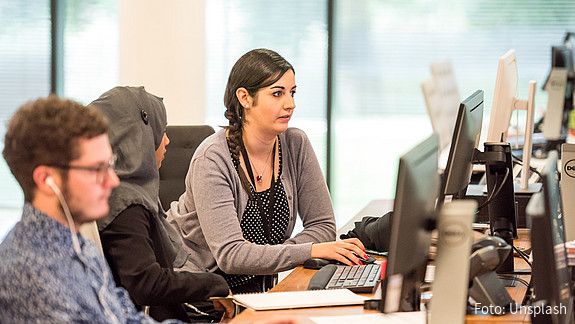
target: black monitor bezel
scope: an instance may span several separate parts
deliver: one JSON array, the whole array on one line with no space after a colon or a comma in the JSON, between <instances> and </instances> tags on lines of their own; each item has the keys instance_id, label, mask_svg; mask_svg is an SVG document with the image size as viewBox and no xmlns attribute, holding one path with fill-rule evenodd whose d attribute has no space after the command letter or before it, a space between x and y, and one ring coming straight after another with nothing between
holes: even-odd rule
<instances>
[{"instance_id":1,"label":"black monitor bezel","mask_svg":"<svg viewBox=\"0 0 575 324\"><path fill-rule=\"evenodd\" d=\"M542 177L543 188L541 192L534 195L530 201L527 209L531 222L531 237L533 253L532 281L534 286L534 302L543 301L546 306L558 306L565 303L567 314L551 314L557 322L565 322L565 316L570 316L573 321L573 295L571 291L570 271L567 265L567 255L564 245L560 252L555 250L565 242L564 227L561 214L562 209L560 191L557 176L557 151L550 151ZM556 262L564 262L564 267L558 267ZM557 252L561 255L562 260L557 261ZM569 294L565 299L560 296L565 293ZM557 204L554 208L550 203ZM559 281L568 281L562 283Z\"/></svg>"},{"instance_id":2,"label":"black monitor bezel","mask_svg":"<svg viewBox=\"0 0 575 324\"><path fill-rule=\"evenodd\" d=\"M477 90L460 104L451 143L447 164L441 179L441 186L438 207L443 203L446 195L453 195L454 199L464 198L472 175L474 152L478 146L483 121L484 99L484 92L481 90ZM471 126L476 126L473 133L462 134L464 130L469 129ZM467 177L460 178L453 180L457 175L468 174ZM465 144L470 142L474 142L473 148ZM457 191L452 190L451 187L458 187ZM460 160L455 158L465 154ZM470 125L478 121L479 125ZM462 136L468 137L462 140ZM457 181L457 184L452 184Z\"/></svg>"},{"instance_id":3,"label":"black monitor bezel","mask_svg":"<svg viewBox=\"0 0 575 324\"><path fill-rule=\"evenodd\" d=\"M439 191L438 156L439 143L437 135L433 134L401 157L399 163L393 215L391 221L390 247L388 254L385 279L382 289L382 298L380 310L384 312L390 312L386 307L386 298L401 298L390 302L400 305L398 311L413 311L419 309L419 286L423 280L428 259L428 253L431 242L431 233L436 216L435 205ZM400 274L403 282L400 294L388 294L387 285L392 277L396 278Z\"/></svg>"}]
</instances>

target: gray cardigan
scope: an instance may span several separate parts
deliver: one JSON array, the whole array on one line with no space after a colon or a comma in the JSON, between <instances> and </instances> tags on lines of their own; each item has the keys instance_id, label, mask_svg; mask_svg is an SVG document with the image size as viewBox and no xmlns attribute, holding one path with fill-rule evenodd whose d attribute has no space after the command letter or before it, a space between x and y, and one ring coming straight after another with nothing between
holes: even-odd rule
<instances>
[{"instance_id":1,"label":"gray cardigan","mask_svg":"<svg viewBox=\"0 0 575 324\"><path fill-rule=\"evenodd\" d=\"M248 202L248 194L242 187L239 176L233 164L226 138L225 130L221 130L206 139L197 149L190 163L190 167L186 179L186 190L177 201L172 202L168 214L168 221L178 229L184 239L184 244L191 254L183 269L191 271L214 271L218 268L229 274L271 274L290 269L301 264L311 256L311 244L335 240L335 221L330 196L318 162L310 142L304 132L295 128L290 128L280 135L282 154L282 181L286 191L290 210L290 218L285 236L286 240L284 244L274 245L256 245L245 240L240 227L240 220ZM302 220L305 229L290 239L296 219L296 210Z\"/></svg>"}]
</instances>

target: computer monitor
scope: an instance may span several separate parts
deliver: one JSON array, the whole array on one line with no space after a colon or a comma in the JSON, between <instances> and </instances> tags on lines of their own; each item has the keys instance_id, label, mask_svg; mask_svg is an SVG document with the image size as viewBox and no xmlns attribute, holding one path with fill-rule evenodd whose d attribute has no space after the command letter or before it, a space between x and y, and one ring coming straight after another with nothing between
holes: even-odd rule
<instances>
[{"instance_id":1,"label":"computer monitor","mask_svg":"<svg viewBox=\"0 0 575 324\"><path fill-rule=\"evenodd\" d=\"M432 125L433 132L439 135L440 151L449 145L455 124L460 98L453 67L450 61L438 61L430 64L431 78L422 82L421 86L424 97L428 115Z\"/></svg>"},{"instance_id":2,"label":"computer monitor","mask_svg":"<svg viewBox=\"0 0 575 324\"><path fill-rule=\"evenodd\" d=\"M486 142L507 142L508 130L512 113L514 109L517 92L518 75L517 70L515 50L510 50L499 58L497 73L493 97L493 101L487 137Z\"/></svg>"},{"instance_id":3,"label":"computer monitor","mask_svg":"<svg viewBox=\"0 0 575 324\"><path fill-rule=\"evenodd\" d=\"M544 136L549 142L554 142L547 147L551 149L556 149L556 146L565 140L569 112L573 109L573 84L575 80L575 73L574 68L572 47L565 45L559 45L551 47L551 69L548 75L543 88L547 91L548 97L547 108L543 122L542 129Z\"/></svg>"},{"instance_id":4,"label":"computer monitor","mask_svg":"<svg viewBox=\"0 0 575 324\"><path fill-rule=\"evenodd\" d=\"M379 309L384 312L411 311L419 309L419 287L424 278L431 238L431 232L435 225L435 207L439 186L438 163L438 137L434 134L409 151L400 158L391 228L390 245L387 262L386 276L382 286L382 300Z\"/></svg>"},{"instance_id":5,"label":"computer monitor","mask_svg":"<svg viewBox=\"0 0 575 324\"><path fill-rule=\"evenodd\" d=\"M557 170L557 151L550 151L542 178L543 184L542 192L533 195L527 207L527 213L531 219L531 238L533 254L532 273L532 280L534 288L534 294L533 306L545 307L545 311L532 318L532 323L573 323L573 296L571 290L570 272L567 262L567 256L564 244L565 240Z\"/></svg>"},{"instance_id":6,"label":"computer monitor","mask_svg":"<svg viewBox=\"0 0 575 324\"><path fill-rule=\"evenodd\" d=\"M566 68L568 76L567 83L565 87L565 104L564 108L570 111L573 107L573 79L575 75L574 62L573 52L571 47L565 44L563 45L552 46L551 51L551 68Z\"/></svg>"},{"instance_id":7,"label":"computer monitor","mask_svg":"<svg viewBox=\"0 0 575 324\"><path fill-rule=\"evenodd\" d=\"M514 191L512 176L511 151L509 143L485 143L485 152L476 151L481 130L483 107L483 91L478 90L464 101L460 106L451 146L447 167L443 175L438 205L439 208L447 195L453 195L453 198L464 198L471 174L473 163L481 162L486 164L486 172L488 193L486 200L482 206L488 205L491 233L504 239L509 244L513 244L513 240L517 235L517 224ZM514 272L513 257L511 254L499 271Z\"/></svg>"},{"instance_id":8,"label":"computer monitor","mask_svg":"<svg viewBox=\"0 0 575 324\"><path fill-rule=\"evenodd\" d=\"M515 190L518 192L531 193L536 192L540 189L535 186L530 187L528 182L530 173L529 167L532 150L532 137L534 125L534 106L536 87L536 81L530 81L528 91L528 100L522 100L517 97L517 89L518 77L515 51L512 49L499 58L497 74L495 85L492 109L490 116L490 120L486 142L508 142L507 138L511 115L514 110L527 110L523 148L523 166L521 174L520 185Z\"/></svg>"},{"instance_id":9,"label":"computer monitor","mask_svg":"<svg viewBox=\"0 0 575 324\"><path fill-rule=\"evenodd\" d=\"M439 196L438 207L444 202L445 196L452 195L454 199L460 199L465 197L466 191L472 175L474 154L479 143L483 117L483 110L484 94L482 90L477 90L460 104L453 133L446 169L443 174Z\"/></svg>"}]
</instances>

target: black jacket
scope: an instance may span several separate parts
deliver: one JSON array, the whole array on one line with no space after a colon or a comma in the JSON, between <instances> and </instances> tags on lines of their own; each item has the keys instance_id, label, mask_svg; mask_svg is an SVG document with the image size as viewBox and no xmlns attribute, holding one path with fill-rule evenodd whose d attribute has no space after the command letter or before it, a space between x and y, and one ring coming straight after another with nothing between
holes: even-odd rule
<instances>
[{"instance_id":1,"label":"black jacket","mask_svg":"<svg viewBox=\"0 0 575 324\"><path fill-rule=\"evenodd\" d=\"M211 273L193 273L184 271L180 272L173 270L171 257L168 251L170 242L165 242L161 233L162 228L150 212L141 205L132 205L120 213L100 234L105 256L112 270L116 284L125 288L136 305L141 308L144 304L150 306L150 316L159 321L171 318L179 319L185 321L189 320L181 304L185 302L203 301L212 296L226 296L230 290L222 276Z\"/></svg>"}]
</instances>

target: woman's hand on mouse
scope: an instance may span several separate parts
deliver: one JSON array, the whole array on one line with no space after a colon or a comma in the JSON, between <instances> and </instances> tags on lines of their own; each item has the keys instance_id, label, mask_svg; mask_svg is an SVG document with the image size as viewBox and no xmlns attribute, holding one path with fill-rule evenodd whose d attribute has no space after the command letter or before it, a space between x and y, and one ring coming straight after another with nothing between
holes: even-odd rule
<instances>
[{"instance_id":1,"label":"woman's hand on mouse","mask_svg":"<svg viewBox=\"0 0 575 324\"><path fill-rule=\"evenodd\" d=\"M316 243L312 244L311 255L312 258L321 258L333 260L336 260L347 265L363 264L358 256L362 257L366 259L368 258L365 251L365 247L359 239L355 238L350 238L348 239L332 242Z\"/></svg>"}]
</instances>

